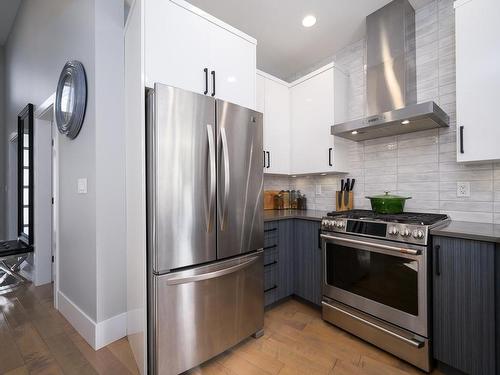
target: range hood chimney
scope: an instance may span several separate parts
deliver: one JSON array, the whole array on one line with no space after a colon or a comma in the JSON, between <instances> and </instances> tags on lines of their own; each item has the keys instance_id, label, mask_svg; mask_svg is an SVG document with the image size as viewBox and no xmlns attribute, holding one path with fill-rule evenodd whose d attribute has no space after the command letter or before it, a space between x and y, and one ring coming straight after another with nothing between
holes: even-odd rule
<instances>
[{"instance_id":1,"label":"range hood chimney","mask_svg":"<svg viewBox=\"0 0 500 375\"><path fill-rule=\"evenodd\" d=\"M366 110L367 118L336 124L331 127L331 134L340 137L357 141L407 133L434 128L449 126L449 116L433 101L417 104L416 65L415 19L415 12L408 0L395 0L372 14L366 18Z\"/></svg>"}]
</instances>

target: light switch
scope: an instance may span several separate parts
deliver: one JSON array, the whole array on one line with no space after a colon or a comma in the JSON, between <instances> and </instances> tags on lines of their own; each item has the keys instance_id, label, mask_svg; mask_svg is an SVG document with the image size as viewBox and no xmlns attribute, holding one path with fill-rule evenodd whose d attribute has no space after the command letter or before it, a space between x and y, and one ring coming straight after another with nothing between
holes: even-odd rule
<instances>
[{"instance_id":1,"label":"light switch","mask_svg":"<svg viewBox=\"0 0 500 375\"><path fill-rule=\"evenodd\" d=\"M79 178L77 182L77 188L78 194L87 194L87 179L85 178Z\"/></svg>"}]
</instances>

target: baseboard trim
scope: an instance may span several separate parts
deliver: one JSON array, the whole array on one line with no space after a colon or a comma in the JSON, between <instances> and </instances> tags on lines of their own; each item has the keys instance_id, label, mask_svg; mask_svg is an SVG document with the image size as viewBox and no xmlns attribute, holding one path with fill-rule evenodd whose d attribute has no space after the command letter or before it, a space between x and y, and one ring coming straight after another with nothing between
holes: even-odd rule
<instances>
[{"instance_id":1,"label":"baseboard trim","mask_svg":"<svg viewBox=\"0 0 500 375\"><path fill-rule=\"evenodd\" d=\"M63 293L60 291L58 291L58 308L61 313L84 339L95 349L96 329L96 323L72 301Z\"/></svg>"},{"instance_id":2,"label":"baseboard trim","mask_svg":"<svg viewBox=\"0 0 500 375\"><path fill-rule=\"evenodd\" d=\"M106 320L98 323L96 327L96 350L101 348L109 344L126 336L127 334L127 313L122 313Z\"/></svg>"},{"instance_id":3,"label":"baseboard trim","mask_svg":"<svg viewBox=\"0 0 500 375\"><path fill-rule=\"evenodd\" d=\"M127 324L127 314L123 313L110 318L104 321L97 323L91 318L63 293L58 290L58 308L61 313L95 351L113 342L126 336Z\"/></svg>"}]
</instances>

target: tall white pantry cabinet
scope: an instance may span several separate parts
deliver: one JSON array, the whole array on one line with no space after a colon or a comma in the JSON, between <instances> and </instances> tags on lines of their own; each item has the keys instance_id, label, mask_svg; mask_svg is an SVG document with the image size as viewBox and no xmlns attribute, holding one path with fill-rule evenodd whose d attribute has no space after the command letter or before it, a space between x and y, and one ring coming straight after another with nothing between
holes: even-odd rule
<instances>
[{"instance_id":1,"label":"tall white pantry cabinet","mask_svg":"<svg viewBox=\"0 0 500 375\"><path fill-rule=\"evenodd\" d=\"M182 0L134 0L125 27L125 72L126 118L127 258L127 331L130 344L141 374L147 374L147 328L146 227L145 112L145 88L153 88L156 82L177 87L234 103L255 110L256 86L256 40Z\"/></svg>"},{"instance_id":2,"label":"tall white pantry cabinet","mask_svg":"<svg viewBox=\"0 0 500 375\"><path fill-rule=\"evenodd\" d=\"M490 160L500 160L500 121L497 113L499 101L500 79L500 0L458 0L454 2L455 10L456 50L457 139L457 161L462 162L474 162Z\"/></svg>"}]
</instances>

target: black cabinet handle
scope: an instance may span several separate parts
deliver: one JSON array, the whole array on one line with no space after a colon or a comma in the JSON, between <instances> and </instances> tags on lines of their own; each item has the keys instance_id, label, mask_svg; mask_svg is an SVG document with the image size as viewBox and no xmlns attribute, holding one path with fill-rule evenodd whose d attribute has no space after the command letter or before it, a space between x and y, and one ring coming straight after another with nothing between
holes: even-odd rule
<instances>
[{"instance_id":1,"label":"black cabinet handle","mask_svg":"<svg viewBox=\"0 0 500 375\"><path fill-rule=\"evenodd\" d=\"M266 293L277 288L277 285L273 285L275 286L268 288L264 290L264 293Z\"/></svg>"},{"instance_id":2,"label":"black cabinet handle","mask_svg":"<svg viewBox=\"0 0 500 375\"><path fill-rule=\"evenodd\" d=\"M278 263L277 261L273 261L273 262L266 264L264 264L264 268L269 267Z\"/></svg>"},{"instance_id":3,"label":"black cabinet handle","mask_svg":"<svg viewBox=\"0 0 500 375\"><path fill-rule=\"evenodd\" d=\"M333 166L332 161L332 152L333 148L329 148L329 166Z\"/></svg>"},{"instance_id":4,"label":"black cabinet handle","mask_svg":"<svg viewBox=\"0 0 500 375\"><path fill-rule=\"evenodd\" d=\"M460 129L460 153L463 154L464 154L464 126L460 126L459 131Z\"/></svg>"},{"instance_id":5,"label":"black cabinet handle","mask_svg":"<svg viewBox=\"0 0 500 375\"><path fill-rule=\"evenodd\" d=\"M208 68L204 68L205 78L205 88L204 95L207 95L208 93Z\"/></svg>"},{"instance_id":6,"label":"black cabinet handle","mask_svg":"<svg viewBox=\"0 0 500 375\"><path fill-rule=\"evenodd\" d=\"M214 97L216 92L216 85L215 80L216 82L215 75L215 71L211 71L212 79L212 92L211 96Z\"/></svg>"},{"instance_id":7,"label":"black cabinet handle","mask_svg":"<svg viewBox=\"0 0 500 375\"><path fill-rule=\"evenodd\" d=\"M319 228L318 231L318 248L321 249L322 247L321 232L321 228Z\"/></svg>"},{"instance_id":8,"label":"black cabinet handle","mask_svg":"<svg viewBox=\"0 0 500 375\"><path fill-rule=\"evenodd\" d=\"M273 245L264 247L263 250L265 250L275 248L277 247L277 244L275 244Z\"/></svg>"},{"instance_id":9,"label":"black cabinet handle","mask_svg":"<svg viewBox=\"0 0 500 375\"><path fill-rule=\"evenodd\" d=\"M263 151L263 168L266 168L266 151Z\"/></svg>"},{"instance_id":10,"label":"black cabinet handle","mask_svg":"<svg viewBox=\"0 0 500 375\"><path fill-rule=\"evenodd\" d=\"M270 168L270 153L269 151L265 152L267 153L267 168Z\"/></svg>"},{"instance_id":11,"label":"black cabinet handle","mask_svg":"<svg viewBox=\"0 0 500 375\"><path fill-rule=\"evenodd\" d=\"M441 272L440 271L440 245L436 245L435 248L435 272L437 276L440 276Z\"/></svg>"}]
</instances>

